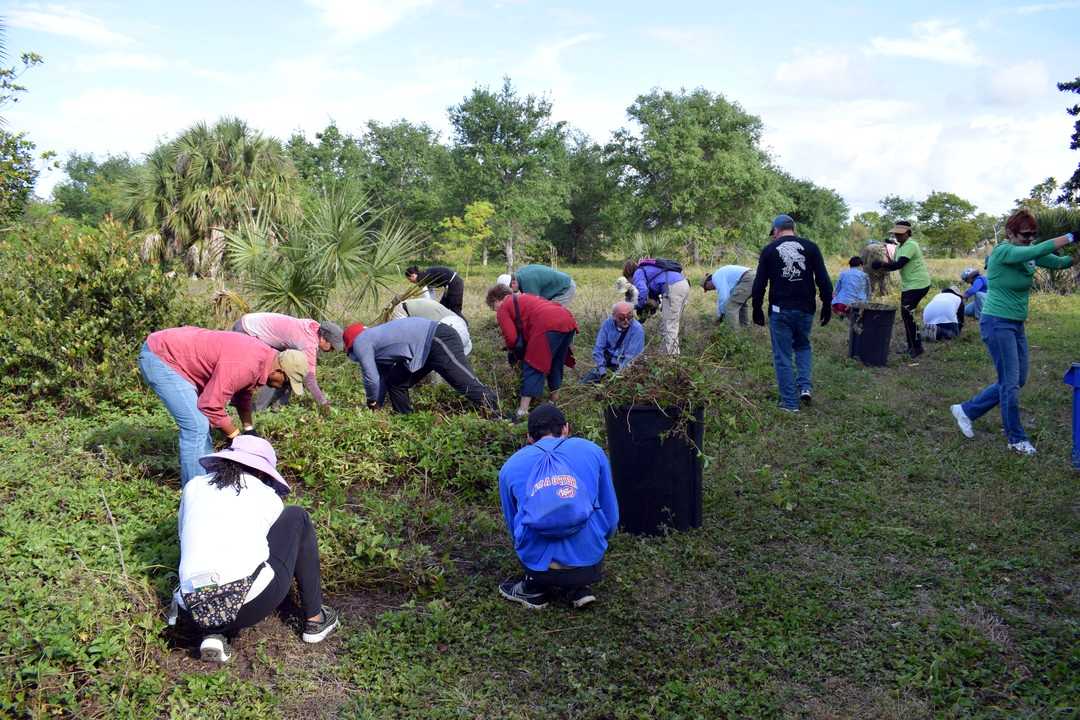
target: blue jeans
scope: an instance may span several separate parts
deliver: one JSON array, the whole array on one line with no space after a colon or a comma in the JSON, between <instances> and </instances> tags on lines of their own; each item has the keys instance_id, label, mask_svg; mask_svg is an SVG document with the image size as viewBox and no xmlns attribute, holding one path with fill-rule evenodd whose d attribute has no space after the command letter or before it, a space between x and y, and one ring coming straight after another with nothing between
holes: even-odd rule
<instances>
[{"instance_id":1,"label":"blue jeans","mask_svg":"<svg viewBox=\"0 0 1080 720\"><path fill-rule=\"evenodd\" d=\"M811 391L812 354L810 340L810 334L815 314L793 309L782 309L777 312L770 312L769 320L774 364L780 396L780 407L796 410L799 406L799 393ZM795 357L794 371L792 363L792 353Z\"/></svg>"},{"instance_id":2,"label":"blue jeans","mask_svg":"<svg viewBox=\"0 0 1080 720\"><path fill-rule=\"evenodd\" d=\"M140 353L138 364L144 380L163 402L179 427L180 485L185 485L190 479L205 472L198 459L213 452L209 421L197 407L198 395L195 387L156 355L144 344Z\"/></svg>"},{"instance_id":3,"label":"blue jeans","mask_svg":"<svg viewBox=\"0 0 1080 720\"><path fill-rule=\"evenodd\" d=\"M573 342L575 331L565 333L549 330L545 334L552 357L551 368L547 376L548 391L556 391L561 387L564 371L564 364ZM522 380L521 397L527 397L538 398L542 396L545 377L543 373L526 362L522 360Z\"/></svg>"},{"instance_id":4,"label":"blue jeans","mask_svg":"<svg viewBox=\"0 0 1080 720\"><path fill-rule=\"evenodd\" d=\"M982 307L985 301L987 293L983 292L978 292L973 296L972 300L965 305L965 316L980 319L981 315Z\"/></svg>"},{"instance_id":5,"label":"blue jeans","mask_svg":"<svg viewBox=\"0 0 1080 720\"><path fill-rule=\"evenodd\" d=\"M973 421L999 405L1005 434L1009 443L1017 443L1028 439L1021 424L1019 409L1019 390L1026 382L1028 371L1028 345L1023 321L1016 321L985 314L980 318L980 334L990 354L997 372L998 381L988 386L962 406L964 413Z\"/></svg>"}]
</instances>

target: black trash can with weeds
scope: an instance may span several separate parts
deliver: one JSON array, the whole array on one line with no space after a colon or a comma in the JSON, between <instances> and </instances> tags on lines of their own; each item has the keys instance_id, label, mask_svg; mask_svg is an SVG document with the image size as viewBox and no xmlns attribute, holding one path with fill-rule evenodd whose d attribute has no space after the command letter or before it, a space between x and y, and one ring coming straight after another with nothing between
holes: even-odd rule
<instances>
[{"instance_id":1,"label":"black trash can with weeds","mask_svg":"<svg viewBox=\"0 0 1080 720\"><path fill-rule=\"evenodd\" d=\"M882 367L887 365L893 326L897 309L895 306L877 303L860 303L851 306L849 329L849 357L860 359L865 365Z\"/></svg>"}]
</instances>

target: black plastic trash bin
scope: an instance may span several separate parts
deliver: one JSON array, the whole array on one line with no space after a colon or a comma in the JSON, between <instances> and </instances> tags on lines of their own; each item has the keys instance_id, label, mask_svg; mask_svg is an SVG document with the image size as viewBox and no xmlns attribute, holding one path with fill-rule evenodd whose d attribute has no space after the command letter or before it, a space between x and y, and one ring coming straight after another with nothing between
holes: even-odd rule
<instances>
[{"instance_id":1,"label":"black plastic trash bin","mask_svg":"<svg viewBox=\"0 0 1080 720\"><path fill-rule=\"evenodd\" d=\"M852 305L849 317L849 357L860 359L866 366L887 366L893 326L897 309L895 306L872 304L874 305Z\"/></svg>"},{"instance_id":2,"label":"black plastic trash bin","mask_svg":"<svg viewBox=\"0 0 1080 720\"><path fill-rule=\"evenodd\" d=\"M703 441L703 409L699 407L682 423L678 409L662 410L655 406L622 406L608 408L605 413L609 452L620 515L620 527L626 532L643 535L660 535L663 527L678 530L700 527L702 523L702 463L698 453Z\"/></svg>"}]
</instances>

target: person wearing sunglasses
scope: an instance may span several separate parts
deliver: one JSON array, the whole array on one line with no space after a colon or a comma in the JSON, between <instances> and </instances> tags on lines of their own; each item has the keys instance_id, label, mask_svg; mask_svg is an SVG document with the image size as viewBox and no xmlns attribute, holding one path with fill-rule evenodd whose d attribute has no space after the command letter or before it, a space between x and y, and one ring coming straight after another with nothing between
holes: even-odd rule
<instances>
[{"instance_id":1,"label":"person wearing sunglasses","mask_svg":"<svg viewBox=\"0 0 1080 720\"><path fill-rule=\"evenodd\" d=\"M1009 449L1023 455L1034 455L1036 450L1029 440L1021 424L1019 410L1019 390L1025 384L1028 373L1028 347L1024 324L1028 314L1029 296L1036 268L1061 269L1074 265L1074 257L1054 255L1055 251L1076 241L1073 232L1032 245L1038 234L1037 219L1028 209L1021 209L1014 213L1006 223L1006 241L995 247L987 261L987 282L989 287L980 322L980 333L992 359L997 373L997 381L984 389L965 403L952 405L950 409L962 433L969 438L974 437L972 422L999 405Z\"/></svg>"}]
</instances>

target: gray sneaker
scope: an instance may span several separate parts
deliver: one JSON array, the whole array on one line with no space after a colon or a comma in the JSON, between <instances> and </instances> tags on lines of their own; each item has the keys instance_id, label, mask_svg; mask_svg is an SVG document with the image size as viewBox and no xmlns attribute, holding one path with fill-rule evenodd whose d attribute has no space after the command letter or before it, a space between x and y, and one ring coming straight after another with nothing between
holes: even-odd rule
<instances>
[{"instance_id":1,"label":"gray sneaker","mask_svg":"<svg viewBox=\"0 0 1080 720\"><path fill-rule=\"evenodd\" d=\"M339 614L333 609L322 604L321 608L322 620L318 621L305 621L304 629L302 635L302 640L307 643L312 644L320 642L338 627L339 623Z\"/></svg>"},{"instance_id":2,"label":"gray sneaker","mask_svg":"<svg viewBox=\"0 0 1080 720\"><path fill-rule=\"evenodd\" d=\"M546 607L548 603L547 593L543 591L531 591L527 589L524 580L509 580L500 584L498 588L500 594L505 598L511 601L519 603L530 609L542 609Z\"/></svg>"}]
</instances>

